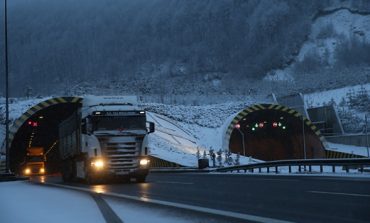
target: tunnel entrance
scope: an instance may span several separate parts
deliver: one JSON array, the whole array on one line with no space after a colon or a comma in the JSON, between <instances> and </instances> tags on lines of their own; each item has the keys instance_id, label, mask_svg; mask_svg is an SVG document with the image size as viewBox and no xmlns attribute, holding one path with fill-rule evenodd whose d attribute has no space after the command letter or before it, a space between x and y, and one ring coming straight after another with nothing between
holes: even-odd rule
<instances>
[{"instance_id":1,"label":"tunnel entrance","mask_svg":"<svg viewBox=\"0 0 370 223\"><path fill-rule=\"evenodd\" d=\"M268 161L274 160L293 159L303 159L306 153L306 158L323 158L325 155L324 147L316 129L308 119L302 117L298 112L280 105L269 105L265 104L256 106L247 109L239 114L231 126L229 145L229 150L234 153L238 153L255 158Z\"/></svg>"},{"instance_id":2,"label":"tunnel entrance","mask_svg":"<svg viewBox=\"0 0 370 223\"><path fill-rule=\"evenodd\" d=\"M76 102L70 102L64 101L61 103L47 104L43 106L37 105L33 108L37 107L37 110L32 112L28 111L20 118L23 122L19 126L13 136L10 146L9 155L11 171L22 175L22 169L26 159L27 148L32 147L43 147L44 149L45 165L46 173L54 173L59 172L60 161L58 149L58 125L75 111L76 111L80 104Z\"/></svg>"}]
</instances>

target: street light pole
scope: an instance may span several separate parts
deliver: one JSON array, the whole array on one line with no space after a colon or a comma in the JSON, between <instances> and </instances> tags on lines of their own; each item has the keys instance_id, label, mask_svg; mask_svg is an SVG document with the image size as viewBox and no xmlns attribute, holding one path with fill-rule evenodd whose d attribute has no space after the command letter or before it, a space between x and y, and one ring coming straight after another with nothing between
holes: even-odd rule
<instances>
[{"instance_id":1,"label":"street light pole","mask_svg":"<svg viewBox=\"0 0 370 223\"><path fill-rule=\"evenodd\" d=\"M367 150L367 155L370 159L369 149L369 145L368 130L368 126L367 122L368 124L368 119L367 119L368 117L366 113L365 115L365 134L366 138Z\"/></svg>"},{"instance_id":2,"label":"street light pole","mask_svg":"<svg viewBox=\"0 0 370 223\"><path fill-rule=\"evenodd\" d=\"M245 138L244 134L240 129L240 125L238 129L238 127L235 128L238 130L242 137L242 142L243 152L243 156L246 156L245 143Z\"/></svg>"},{"instance_id":3,"label":"street light pole","mask_svg":"<svg viewBox=\"0 0 370 223\"><path fill-rule=\"evenodd\" d=\"M10 171L9 148L9 83L8 78L9 80L8 69L8 35L7 30L8 32L7 23L7 0L4 0L4 29L5 41L4 45L5 53L5 85L6 105L5 111L6 115L5 121L6 123L5 143L6 155L6 169L9 173Z\"/></svg>"},{"instance_id":4,"label":"street light pole","mask_svg":"<svg viewBox=\"0 0 370 223\"><path fill-rule=\"evenodd\" d=\"M303 145L304 155L304 159L307 159L306 150L305 130L305 126L304 117L302 113L302 131Z\"/></svg>"},{"instance_id":5,"label":"street light pole","mask_svg":"<svg viewBox=\"0 0 370 223\"><path fill-rule=\"evenodd\" d=\"M238 130L242 137L242 142L243 152L243 156L247 155L246 154L245 147L245 139L244 134L240 129L241 125L239 123L235 125L234 128Z\"/></svg>"}]
</instances>

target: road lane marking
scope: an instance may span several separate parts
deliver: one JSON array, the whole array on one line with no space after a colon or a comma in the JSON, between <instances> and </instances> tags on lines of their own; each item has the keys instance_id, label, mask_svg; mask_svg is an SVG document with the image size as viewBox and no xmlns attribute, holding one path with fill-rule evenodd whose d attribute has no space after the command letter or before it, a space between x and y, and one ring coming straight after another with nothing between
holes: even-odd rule
<instances>
[{"instance_id":1,"label":"road lane marking","mask_svg":"<svg viewBox=\"0 0 370 223\"><path fill-rule=\"evenodd\" d=\"M107 223L123 223L123 222L113 210L103 198L97 193L90 193L90 194L96 203L104 218L106 222Z\"/></svg>"},{"instance_id":2,"label":"road lane marking","mask_svg":"<svg viewBox=\"0 0 370 223\"><path fill-rule=\"evenodd\" d=\"M190 182L183 182L169 181L157 181L153 183L169 184L176 184L191 185L195 183Z\"/></svg>"},{"instance_id":3,"label":"road lane marking","mask_svg":"<svg viewBox=\"0 0 370 223\"><path fill-rule=\"evenodd\" d=\"M99 193L102 195L127 199L143 202L150 204L154 204L183 209L209 214L211 214L239 219L256 222L267 223L291 223L293 222L283 220L265 217L255 215L245 214L234 212L215 209L185 204L166 201L153 199L141 196L136 196L121 194L110 192ZM57 184L58 183L47 183L33 182L41 185L48 185L63 188L91 193L94 191L90 188L84 188L73 186Z\"/></svg>"},{"instance_id":4,"label":"road lane marking","mask_svg":"<svg viewBox=\"0 0 370 223\"><path fill-rule=\"evenodd\" d=\"M314 193L324 194L339 195L349 196L364 197L370 197L370 195L368 194L362 194L346 193L334 192L318 191L309 191L307 192Z\"/></svg>"}]
</instances>

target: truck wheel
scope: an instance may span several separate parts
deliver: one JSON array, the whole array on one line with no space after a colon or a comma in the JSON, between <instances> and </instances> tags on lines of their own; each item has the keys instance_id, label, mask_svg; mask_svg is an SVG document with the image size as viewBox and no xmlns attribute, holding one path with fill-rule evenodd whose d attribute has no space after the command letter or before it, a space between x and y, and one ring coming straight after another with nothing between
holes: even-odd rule
<instances>
[{"instance_id":1,"label":"truck wheel","mask_svg":"<svg viewBox=\"0 0 370 223\"><path fill-rule=\"evenodd\" d=\"M136 182L139 183L144 183L146 180L146 176L137 176L136 178Z\"/></svg>"},{"instance_id":2,"label":"truck wheel","mask_svg":"<svg viewBox=\"0 0 370 223\"><path fill-rule=\"evenodd\" d=\"M96 181L94 177L92 176L87 172L85 178L85 180L88 185L92 185L96 184Z\"/></svg>"},{"instance_id":3,"label":"truck wheel","mask_svg":"<svg viewBox=\"0 0 370 223\"><path fill-rule=\"evenodd\" d=\"M72 171L71 164L73 164L69 161L64 161L66 162L63 162L62 174L62 178L64 182L68 182L72 180Z\"/></svg>"}]
</instances>

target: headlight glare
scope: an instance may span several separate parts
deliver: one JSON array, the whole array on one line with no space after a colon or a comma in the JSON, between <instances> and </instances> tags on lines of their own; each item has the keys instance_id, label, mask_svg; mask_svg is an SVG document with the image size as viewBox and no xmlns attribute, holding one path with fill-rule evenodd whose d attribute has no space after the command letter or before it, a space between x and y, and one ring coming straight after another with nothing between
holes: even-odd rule
<instances>
[{"instance_id":1,"label":"headlight glare","mask_svg":"<svg viewBox=\"0 0 370 223\"><path fill-rule=\"evenodd\" d=\"M30 168L26 168L24 171L24 174L27 175L31 173L31 169Z\"/></svg>"},{"instance_id":2,"label":"headlight glare","mask_svg":"<svg viewBox=\"0 0 370 223\"><path fill-rule=\"evenodd\" d=\"M150 161L149 159L141 159L140 161L140 165L143 166L148 165Z\"/></svg>"},{"instance_id":3,"label":"headlight glare","mask_svg":"<svg viewBox=\"0 0 370 223\"><path fill-rule=\"evenodd\" d=\"M102 169L104 166L104 161L99 159L97 160L95 160L91 162L91 165L97 169Z\"/></svg>"}]
</instances>

